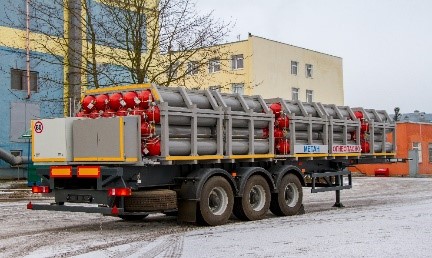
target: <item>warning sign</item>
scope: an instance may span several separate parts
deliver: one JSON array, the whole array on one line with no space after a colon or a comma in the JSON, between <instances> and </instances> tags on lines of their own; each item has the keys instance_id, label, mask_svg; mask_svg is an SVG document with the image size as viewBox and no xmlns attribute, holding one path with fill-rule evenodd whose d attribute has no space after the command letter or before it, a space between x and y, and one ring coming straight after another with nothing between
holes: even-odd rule
<instances>
[{"instance_id":1,"label":"warning sign","mask_svg":"<svg viewBox=\"0 0 432 258\"><path fill-rule=\"evenodd\" d=\"M34 125L34 131L37 133L42 133L43 129L43 123L41 121L37 121Z\"/></svg>"}]
</instances>

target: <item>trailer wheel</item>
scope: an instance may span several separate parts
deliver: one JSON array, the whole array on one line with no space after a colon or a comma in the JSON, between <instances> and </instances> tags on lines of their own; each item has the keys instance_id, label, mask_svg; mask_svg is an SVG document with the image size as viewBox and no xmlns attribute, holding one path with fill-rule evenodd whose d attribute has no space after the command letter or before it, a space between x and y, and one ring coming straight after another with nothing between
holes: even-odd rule
<instances>
[{"instance_id":1,"label":"trailer wheel","mask_svg":"<svg viewBox=\"0 0 432 258\"><path fill-rule=\"evenodd\" d=\"M284 176L277 187L279 193L273 194L270 209L275 215L280 216L290 216L298 214L302 205L303 194L302 190L302 186L298 177L293 174L289 174Z\"/></svg>"},{"instance_id":2,"label":"trailer wheel","mask_svg":"<svg viewBox=\"0 0 432 258\"><path fill-rule=\"evenodd\" d=\"M231 186L226 179L220 176L214 176L207 180L202 189L200 197L200 201L199 206L197 210L197 220L198 224L214 226L219 225L226 223L231 215L233 208L234 203L234 199L233 192Z\"/></svg>"},{"instance_id":3,"label":"trailer wheel","mask_svg":"<svg viewBox=\"0 0 432 258\"><path fill-rule=\"evenodd\" d=\"M144 214L142 215L119 215L119 219L120 218L126 221L135 221L142 220L148 216L148 214Z\"/></svg>"},{"instance_id":4,"label":"trailer wheel","mask_svg":"<svg viewBox=\"0 0 432 258\"><path fill-rule=\"evenodd\" d=\"M242 198L236 198L234 206L234 215L238 218L244 220L258 220L264 218L269 208L271 200L270 188L267 182L263 177L258 175L255 175L250 177L246 183L243 194Z\"/></svg>"}]
</instances>

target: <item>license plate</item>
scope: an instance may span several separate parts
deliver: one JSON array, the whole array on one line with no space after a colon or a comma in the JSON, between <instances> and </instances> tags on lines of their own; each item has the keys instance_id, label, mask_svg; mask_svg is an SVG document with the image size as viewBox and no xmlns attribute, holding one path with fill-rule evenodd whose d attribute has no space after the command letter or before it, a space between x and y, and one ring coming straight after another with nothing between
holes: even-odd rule
<instances>
[{"instance_id":1,"label":"license plate","mask_svg":"<svg viewBox=\"0 0 432 258\"><path fill-rule=\"evenodd\" d=\"M91 203L93 199L94 198L90 195L69 195L67 196L67 200L68 202L83 203Z\"/></svg>"}]
</instances>

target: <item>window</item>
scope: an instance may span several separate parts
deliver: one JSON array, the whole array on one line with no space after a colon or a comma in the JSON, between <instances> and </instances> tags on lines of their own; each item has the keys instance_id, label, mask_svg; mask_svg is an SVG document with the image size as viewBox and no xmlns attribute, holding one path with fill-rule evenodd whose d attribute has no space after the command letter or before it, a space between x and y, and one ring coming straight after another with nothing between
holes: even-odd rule
<instances>
[{"instance_id":1,"label":"window","mask_svg":"<svg viewBox=\"0 0 432 258\"><path fill-rule=\"evenodd\" d=\"M306 102L311 103L313 102L313 91L311 90L306 90Z\"/></svg>"},{"instance_id":2,"label":"window","mask_svg":"<svg viewBox=\"0 0 432 258\"><path fill-rule=\"evenodd\" d=\"M187 64L187 74L192 75L198 74L198 62L194 61L192 61Z\"/></svg>"},{"instance_id":3,"label":"window","mask_svg":"<svg viewBox=\"0 0 432 258\"><path fill-rule=\"evenodd\" d=\"M22 150L10 150L10 152L13 156L17 157L22 156Z\"/></svg>"},{"instance_id":4,"label":"window","mask_svg":"<svg viewBox=\"0 0 432 258\"><path fill-rule=\"evenodd\" d=\"M220 71L220 60L218 59L213 59L209 61L209 73L214 73Z\"/></svg>"},{"instance_id":5,"label":"window","mask_svg":"<svg viewBox=\"0 0 432 258\"><path fill-rule=\"evenodd\" d=\"M234 93L238 93L242 95L244 94L244 84L242 83L235 83L233 84L232 85L232 92Z\"/></svg>"},{"instance_id":6,"label":"window","mask_svg":"<svg viewBox=\"0 0 432 258\"><path fill-rule=\"evenodd\" d=\"M292 100L298 100L299 98L299 88L292 88Z\"/></svg>"},{"instance_id":7,"label":"window","mask_svg":"<svg viewBox=\"0 0 432 258\"><path fill-rule=\"evenodd\" d=\"M291 61L291 74L296 75L297 75L298 69L298 62L296 61Z\"/></svg>"},{"instance_id":8,"label":"window","mask_svg":"<svg viewBox=\"0 0 432 258\"><path fill-rule=\"evenodd\" d=\"M422 163L422 154L421 143L417 142L413 142L412 144L412 148L413 150L417 150L418 152L418 163Z\"/></svg>"},{"instance_id":9,"label":"window","mask_svg":"<svg viewBox=\"0 0 432 258\"><path fill-rule=\"evenodd\" d=\"M306 77L308 78L312 78L313 74L313 65L309 64L306 64Z\"/></svg>"},{"instance_id":10,"label":"window","mask_svg":"<svg viewBox=\"0 0 432 258\"><path fill-rule=\"evenodd\" d=\"M179 64L180 63L176 62L172 64L171 64L168 71L168 76L170 79L175 78L177 78L177 73L179 68Z\"/></svg>"},{"instance_id":11,"label":"window","mask_svg":"<svg viewBox=\"0 0 432 258\"><path fill-rule=\"evenodd\" d=\"M210 85L209 90L213 91L217 91L220 92L221 90L221 86L211 86Z\"/></svg>"},{"instance_id":12,"label":"window","mask_svg":"<svg viewBox=\"0 0 432 258\"><path fill-rule=\"evenodd\" d=\"M241 55L233 55L232 58L232 68L233 70L240 69L244 68L243 58L243 54L239 54Z\"/></svg>"},{"instance_id":13,"label":"window","mask_svg":"<svg viewBox=\"0 0 432 258\"><path fill-rule=\"evenodd\" d=\"M27 70L11 69L11 89L18 90L27 90ZM37 92L37 88L38 88L37 84L38 80L38 72L32 71L30 71L30 90L33 91Z\"/></svg>"},{"instance_id":14,"label":"window","mask_svg":"<svg viewBox=\"0 0 432 258\"><path fill-rule=\"evenodd\" d=\"M428 149L429 155L429 163L432 163L432 143L429 143Z\"/></svg>"}]
</instances>

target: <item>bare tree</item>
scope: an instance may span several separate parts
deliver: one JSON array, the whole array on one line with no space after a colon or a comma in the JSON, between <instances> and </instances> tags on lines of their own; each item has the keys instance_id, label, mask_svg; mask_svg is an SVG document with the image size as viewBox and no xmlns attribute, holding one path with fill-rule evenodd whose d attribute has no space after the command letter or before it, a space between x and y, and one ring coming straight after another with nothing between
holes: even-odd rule
<instances>
[{"instance_id":1,"label":"bare tree","mask_svg":"<svg viewBox=\"0 0 432 258\"><path fill-rule=\"evenodd\" d=\"M209 61L214 59L225 60L229 57L228 49L221 46L229 32L231 25L213 17L213 13L199 13L193 0L53 0L49 1L30 1L30 17L32 35L39 35L31 40L32 50L46 53L56 58L43 60L67 67L65 82L69 87L68 97L76 100L80 97L81 86L100 88L106 85L150 82L166 86L184 83L187 76L197 70L208 67ZM25 12L14 6L16 2L11 0L10 11ZM43 55L37 57L44 59Z\"/></svg>"}]
</instances>

